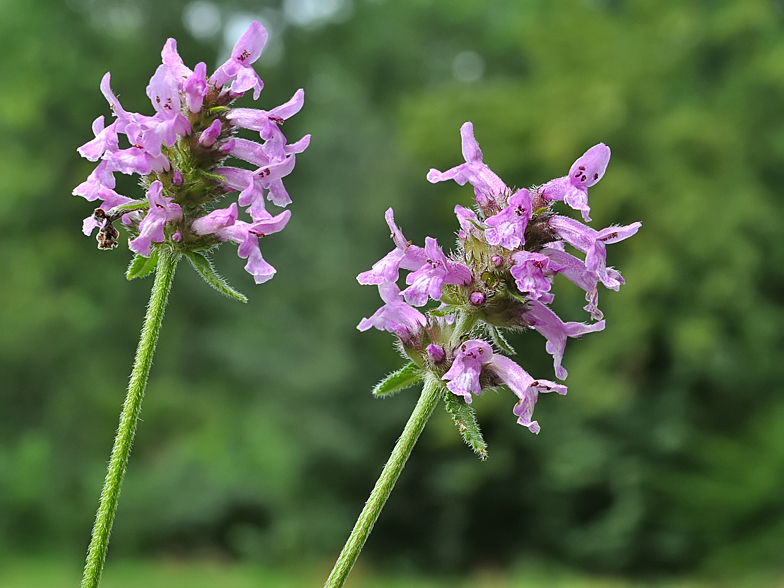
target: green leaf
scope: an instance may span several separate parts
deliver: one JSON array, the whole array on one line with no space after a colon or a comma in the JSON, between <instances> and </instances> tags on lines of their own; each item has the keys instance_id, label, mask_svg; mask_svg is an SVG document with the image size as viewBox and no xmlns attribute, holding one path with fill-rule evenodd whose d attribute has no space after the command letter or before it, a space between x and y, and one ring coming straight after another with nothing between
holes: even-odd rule
<instances>
[{"instance_id":1,"label":"green leaf","mask_svg":"<svg viewBox=\"0 0 784 588\"><path fill-rule=\"evenodd\" d=\"M211 173L201 169L197 169L198 173L200 173L203 177L217 181L224 182L226 181L225 177L224 177L220 175Z\"/></svg>"},{"instance_id":2,"label":"green leaf","mask_svg":"<svg viewBox=\"0 0 784 588\"><path fill-rule=\"evenodd\" d=\"M515 355L515 350L508 342L502 334L499 329L493 326L488 326L488 330L491 337L496 346L506 353L510 355Z\"/></svg>"},{"instance_id":3,"label":"green leaf","mask_svg":"<svg viewBox=\"0 0 784 588\"><path fill-rule=\"evenodd\" d=\"M423 370L411 362L399 370L391 373L384 379L375 386L372 392L375 397L383 397L394 394L402 390L411 387L423 380Z\"/></svg>"},{"instance_id":4,"label":"green leaf","mask_svg":"<svg viewBox=\"0 0 784 588\"><path fill-rule=\"evenodd\" d=\"M487 458L487 445L484 440L475 417L475 412L471 406L466 403L463 399L448 391L445 395L445 407L452 417L463 439L483 461Z\"/></svg>"},{"instance_id":5,"label":"green leaf","mask_svg":"<svg viewBox=\"0 0 784 588\"><path fill-rule=\"evenodd\" d=\"M510 296L520 302L527 303L530 299L524 295L520 294L517 293L510 289L506 290Z\"/></svg>"},{"instance_id":6,"label":"green leaf","mask_svg":"<svg viewBox=\"0 0 784 588\"><path fill-rule=\"evenodd\" d=\"M137 210L149 208L149 201L145 199L146 200L135 200L131 202L117 206L108 211L109 213L114 214L121 212L131 212Z\"/></svg>"},{"instance_id":7,"label":"green leaf","mask_svg":"<svg viewBox=\"0 0 784 588\"><path fill-rule=\"evenodd\" d=\"M128 280L145 277L150 274L156 269L159 255L157 249L152 249L149 259L138 254L135 255L126 272L126 276Z\"/></svg>"},{"instance_id":8,"label":"green leaf","mask_svg":"<svg viewBox=\"0 0 784 588\"><path fill-rule=\"evenodd\" d=\"M184 253L196 270L207 283L219 292L229 297L243 302L247 302L247 298L242 294L234 289L227 283L225 279L216 272L211 263L203 254L190 251Z\"/></svg>"},{"instance_id":9,"label":"green leaf","mask_svg":"<svg viewBox=\"0 0 784 588\"><path fill-rule=\"evenodd\" d=\"M436 308L428 310L427 313L432 316L446 316L455 314L460 310L453 306L448 306L444 308Z\"/></svg>"}]
</instances>

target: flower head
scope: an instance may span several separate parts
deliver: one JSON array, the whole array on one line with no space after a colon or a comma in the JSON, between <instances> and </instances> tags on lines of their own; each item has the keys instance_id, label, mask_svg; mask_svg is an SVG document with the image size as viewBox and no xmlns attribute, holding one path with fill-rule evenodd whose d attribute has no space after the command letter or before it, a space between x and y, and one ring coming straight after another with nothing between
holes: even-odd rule
<instances>
[{"instance_id":1,"label":"flower head","mask_svg":"<svg viewBox=\"0 0 784 588\"><path fill-rule=\"evenodd\" d=\"M153 248L165 243L184 253L195 254L228 240L239 244L238 255L248 260L246 268L257 283L268 280L276 271L262 258L258 245L259 237L281 230L291 216L288 212L274 216L265 209L265 198L277 206L286 207L291 201L282 181L295 167L295 155L307 149L310 135L290 145L277 125L300 110L305 97L301 89L288 104L266 111L231 108L234 99L251 89L256 100L264 84L251 65L259 58L267 39L267 31L255 20L238 40L229 59L208 78L206 64L200 63L190 70L179 56L175 39L168 39L161 53L162 61L145 89L155 112L151 116L127 111L112 90L109 72L99 84L115 119L108 125L102 115L93 122L94 138L78 149L83 158L100 163L87 179L73 193L99 203L102 214L85 218L83 229L87 235L99 227L103 231L119 217L131 235L130 248L139 255L150 256ZM115 192L115 173L140 174L142 184L149 187L146 200L134 200ZM233 137L243 121L263 121L260 143ZM224 209L213 210L217 201L234 190L241 192L237 202ZM253 169L227 166L226 161L231 155L252 165ZM247 209L251 222L240 220L238 204Z\"/></svg>"},{"instance_id":2,"label":"flower head","mask_svg":"<svg viewBox=\"0 0 784 588\"><path fill-rule=\"evenodd\" d=\"M445 254L433 237L424 238L424 248L410 243L396 225L390 208L385 216L396 248L358 277L360 284L377 284L386 305L359 325L362 331L373 326L396 334L402 351L412 360L413 371L427 372L444 383L446 404L466 442L484 457L484 445L468 404L485 389L506 384L519 399L513 410L519 424L538 434L540 428L532 414L540 393L566 394L566 387L553 381L534 378L515 362L498 351L512 352L501 333L503 329L534 329L545 337L545 350L552 355L555 375L559 380L567 377L563 362L567 340L605 329L605 322L598 307L598 284L617 291L624 282L619 272L608 266L606 246L633 236L641 226L640 222L597 230L553 210L552 201L563 200L588 220L587 189L603 178L611 152L603 143L591 148L573 164L569 174L534 188L512 190L485 164L470 122L460 127L465 162L444 172L432 169L427 177L432 183L452 179L461 185L469 183L473 185L476 205L473 210L456 204L455 212L459 225L456 250ZM584 290L592 323L562 321L548 306L553 300L552 284L559 273ZM398 285L401 270L408 270L402 294ZM566 247L573 247L584 259L566 251ZM421 312L413 307L425 307Z\"/></svg>"}]
</instances>

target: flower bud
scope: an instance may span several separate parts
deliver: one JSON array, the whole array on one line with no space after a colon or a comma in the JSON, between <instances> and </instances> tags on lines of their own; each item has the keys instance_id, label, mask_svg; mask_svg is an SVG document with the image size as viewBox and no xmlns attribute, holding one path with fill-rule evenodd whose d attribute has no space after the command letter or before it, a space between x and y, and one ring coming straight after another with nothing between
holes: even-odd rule
<instances>
[{"instance_id":1,"label":"flower bud","mask_svg":"<svg viewBox=\"0 0 784 588\"><path fill-rule=\"evenodd\" d=\"M426 351L433 364L439 364L443 362L446 356L443 347L432 343L427 346Z\"/></svg>"}]
</instances>

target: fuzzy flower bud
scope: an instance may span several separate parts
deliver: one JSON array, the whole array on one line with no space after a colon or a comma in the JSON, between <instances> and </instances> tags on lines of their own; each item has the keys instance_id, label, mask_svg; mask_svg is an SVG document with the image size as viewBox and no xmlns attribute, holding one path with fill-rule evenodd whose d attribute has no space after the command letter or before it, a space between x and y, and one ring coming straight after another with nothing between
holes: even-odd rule
<instances>
[{"instance_id":1,"label":"fuzzy flower bud","mask_svg":"<svg viewBox=\"0 0 784 588\"><path fill-rule=\"evenodd\" d=\"M446 357L443 347L432 343L427 346L426 351L429 357L434 364L439 364L443 362Z\"/></svg>"},{"instance_id":2,"label":"fuzzy flower bud","mask_svg":"<svg viewBox=\"0 0 784 588\"><path fill-rule=\"evenodd\" d=\"M485 302L485 294L479 291L475 291L470 294L469 298L471 303L478 306Z\"/></svg>"}]
</instances>

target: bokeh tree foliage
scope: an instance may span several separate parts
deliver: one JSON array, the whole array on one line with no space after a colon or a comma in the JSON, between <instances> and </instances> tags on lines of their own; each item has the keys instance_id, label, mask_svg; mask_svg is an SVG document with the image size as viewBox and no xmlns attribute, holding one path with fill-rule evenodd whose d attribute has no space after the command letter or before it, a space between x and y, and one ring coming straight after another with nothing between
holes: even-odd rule
<instances>
[{"instance_id":1,"label":"bokeh tree foliage","mask_svg":"<svg viewBox=\"0 0 784 588\"><path fill-rule=\"evenodd\" d=\"M264 243L265 256L280 270L273 282L254 288L231 248L216 252L216 264L251 300L244 306L218 297L183 264L175 282L115 528L112 555L219 552L254 559L326 557L337 552L414 401L413 393L378 402L367 391L382 375L401 364L385 334L355 332L355 324L380 304L375 289L359 287L353 279L390 249L382 212L391 205L408 238L420 243L429 234L448 244L455 229L453 205L470 203L471 189L426 183L426 170L460 163L459 125L472 119L488 164L511 185L541 183L559 175L589 146L602 140L614 149L607 175L591 194L595 227L643 220L641 232L609 253L628 281L619 293L601 294L608 330L569 344L565 366L570 370L568 397L542 399L536 411L543 430L537 438L514 424L511 394L490 396L475 402L490 444L490 460L481 464L462 444L445 414L434 417L367 547L371 560L446 569L541 555L589 568L634 572L780 564L784 531L784 392L783 388L784 216L784 6L772 1L476 0L335 1L323 20L303 18L312 2L288 0L283 4L228 2L219 5L224 24L239 15L263 17L277 46L257 67L266 85L258 106L270 109L304 86L307 106L287 124L287 136L314 135L287 184L294 201L288 230ZM0 130L0 272L0 545L10 549L84 551L150 283L124 281L127 251L101 252L78 231L90 205L68 194L92 168L74 150L89 138L92 119L110 113L97 88L106 70L127 108L151 113L144 91L166 37L175 36L187 64L218 61L220 37L195 39L183 26L184 1L8 0L0 4ZM536 376L551 377L552 364L537 333L513 337L523 365ZM583 321L580 291L559 283L559 314ZM120 190L138 197L140 189L127 183Z\"/></svg>"}]
</instances>

